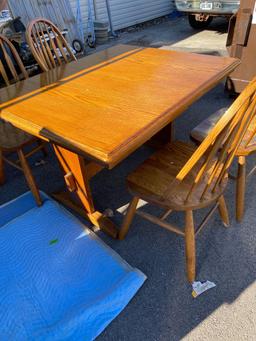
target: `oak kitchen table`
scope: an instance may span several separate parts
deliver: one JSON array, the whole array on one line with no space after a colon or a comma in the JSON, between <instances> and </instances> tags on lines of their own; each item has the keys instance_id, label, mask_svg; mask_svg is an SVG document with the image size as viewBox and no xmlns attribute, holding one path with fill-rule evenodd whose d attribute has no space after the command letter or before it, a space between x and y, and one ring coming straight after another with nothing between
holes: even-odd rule
<instances>
[{"instance_id":1,"label":"oak kitchen table","mask_svg":"<svg viewBox=\"0 0 256 341\"><path fill-rule=\"evenodd\" d=\"M95 209L89 183L90 179L104 167L111 169L163 128L172 122L190 105L212 88L238 66L239 60L232 58L193 54L149 48L142 48L125 45L119 45L33 77L0 90L0 117L17 127L52 144L63 170L67 187L79 200L85 214L91 222L114 237L117 237L117 230L113 222ZM64 202L68 200L61 197Z\"/></svg>"}]
</instances>

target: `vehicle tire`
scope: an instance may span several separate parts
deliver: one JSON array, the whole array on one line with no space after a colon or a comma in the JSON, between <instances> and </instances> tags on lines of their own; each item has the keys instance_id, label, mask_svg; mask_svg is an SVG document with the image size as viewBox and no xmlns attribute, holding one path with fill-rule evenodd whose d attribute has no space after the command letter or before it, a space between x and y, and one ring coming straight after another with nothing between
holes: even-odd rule
<instances>
[{"instance_id":1,"label":"vehicle tire","mask_svg":"<svg viewBox=\"0 0 256 341\"><path fill-rule=\"evenodd\" d=\"M206 27L212 22L213 18L214 17L210 16L206 19L208 20L202 21L197 21L195 15L191 14L189 14L188 17L189 23L192 28L193 26L193 28L198 30L206 28Z\"/></svg>"},{"instance_id":2,"label":"vehicle tire","mask_svg":"<svg viewBox=\"0 0 256 341\"><path fill-rule=\"evenodd\" d=\"M73 49L77 52L75 53L79 53L83 52L84 47L83 46L82 42L80 40L76 39L74 41L73 39L72 45Z\"/></svg>"}]
</instances>

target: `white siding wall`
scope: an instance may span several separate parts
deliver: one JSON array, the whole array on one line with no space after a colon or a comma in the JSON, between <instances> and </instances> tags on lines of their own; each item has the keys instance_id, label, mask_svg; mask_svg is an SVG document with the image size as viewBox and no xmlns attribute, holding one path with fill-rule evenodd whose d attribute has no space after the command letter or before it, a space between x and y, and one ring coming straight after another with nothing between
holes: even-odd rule
<instances>
[{"instance_id":1,"label":"white siding wall","mask_svg":"<svg viewBox=\"0 0 256 341\"><path fill-rule=\"evenodd\" d=\"M83 24L85 32L87 28L87 25L88 11L87 0L80 0L81 9L83 20ZM76 16L76 0L69 0L75 16Z\"/></svg>"},{"instance_id":2,"label":"white siding wall","mask_svg":"<svg viewBox=\"0 0 256 341\"><path fill-rule=\"evenodd\" d=\"M128 27L135 24L141 23L145 21L153 19L161 16L169 14L174 8L174 0L109 0L110 4L111 11L113 24L115 30ZM96 9L97 19L102 20L107 20L106 0L96 0ZM88 11L87 0L80 0L85 31L87 26L87 21ZM71 5L74 11L76 10L76 0L70 0Z\"/></svg>"}]
</instances>

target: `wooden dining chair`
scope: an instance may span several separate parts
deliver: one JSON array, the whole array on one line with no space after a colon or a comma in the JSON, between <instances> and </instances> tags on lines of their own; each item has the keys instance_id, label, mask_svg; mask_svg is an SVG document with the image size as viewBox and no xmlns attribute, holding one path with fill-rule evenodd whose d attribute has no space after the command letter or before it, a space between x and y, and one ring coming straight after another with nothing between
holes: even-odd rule
<instances>
[{"instance_id":1,"label":"wooden dining chair","mask_svg":"<svg viewBox=\"0 0 256 341\"><path fill-rule=\"evenodd\" d=\"M41 199L35 181L28 163L27 158L41 149L45 155L46 152L44 143L30 135L16 128L11 124L0 119L0 184L3 184L5 180L4 167L5 162L22 171L33 194L38 205L41 205ZM7 87L16 82L29 77L22 62L16 50L10 41L2 35L0 35L0 52L1 56L0 61L0 76ZM18 156L18 160L16 161L11 160L8 156L15 152ZM24 147L34 144L36 145L27 153L24 152Z\"/></svg>"},{"instance_id":2,"label":"wooden dining chair","mask_svg":"<svg viewBox=\"0 0 256 341\"><path fill-rule=\"evenodd\" d=\"M242 221L244 216L245 206L245 202L246 182L249 176L251 176L256 170L256 166L246 175L246 157L256 152L256 110L255 110L253 119L247 130L235 155L236 156L238 165L237 170L237 176L235 177L236 183L236 217L237 221ZM212 128L224 113L226 108L224 108L219 110L203 121L196 127L192 130L191 134L191 138L198 143L202 142ZM256 81L256 77L252 82L252 88Z\"/></svg>"},{"instance_id":3,"label":"wooden dining chair","mask_svg":"<svg viewBox=\"0 0 256 341\"><path fill-rule=\"evenodd\" d=\"M67 63L71 61L76 61L76 58L71 49L69 45L60 31L52 22L46 19L42 18L37 18L29 23L26 34L28 43L34 57L42 70L43 71L48 71L64 63Z\"/></svg>"},{"instance_id":4,"label":"wooden dining chair","mask_svg":"<svg viewBox=\"0 0 256 341\"><path fill-rule=\"evenodd\" d=\"M133 196L129 206L120 231L119 239L123 240L127 233L135 213L144 218L184 237L185 241L187 276L190 283L194 282L196 273L195 238L205 225L217 208L225 226L229 225L228 211L223 194L228 181L228 171L244 135L252 119L256 104L255 92L256 84L251 84L225 113L200 145L196 147L191 143L175 141L160 149L129 175L127 180L129 190ZM162 216L158 217L136 209L140 198L151 204L159 206L164 209ZM172 211L185 211L185 228L182 229L169 223L166 219ZM195 229L193 212L198 209L210 207L209 213Z\"/></svg>"}]
</instances>

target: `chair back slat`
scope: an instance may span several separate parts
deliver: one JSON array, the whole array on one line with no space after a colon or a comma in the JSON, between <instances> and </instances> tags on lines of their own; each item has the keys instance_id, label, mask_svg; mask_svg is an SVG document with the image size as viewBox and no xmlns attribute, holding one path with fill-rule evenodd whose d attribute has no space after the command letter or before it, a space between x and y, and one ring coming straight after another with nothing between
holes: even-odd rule
<instances>
[{"instance_id":1,"label":"chair back slat","mask_svg":"<svg viewBox=\"0 0 256 341\"><path fill-rule=\"evenodd\" d=\"M222 181L224 176L224 172L227 172L229 168L230 167L242 140L249 126L251 119L251 117L255 116L256 108L256 100L254 100L251 104L247 111L247 112L242 119L241 125L239 126L239 130L233 143L234 147L226 160L226 161L218 179L216 181L213 191L215 191L217 187L221 182Z\"/></svg>"},{"instance_id":2,"label":"chair back slat","mask_svg":"<svg viewBox=\"0 0 256 341\"><path fill-rule=\"evenodd\" d=\"M35 26L36 36L36 38L39 44L37 45L40 49L41 47L42 55L48 67L51 69L53 65L51 63L50 57L51 53L49 53L46 47L45 40L45 38L43 38L44 34L41 30L40 28L40 24L39 22L37 26Z\"/></svg>"},{"instance_id":3,"label":"chair back slat","mask_svg":"<svg viewBox=\"0 0 256 341\"><path fill-rule=\"evenodd\" d=\"M18 75L16 71L12 61L3 43L1 41L0 46L1 50L3 54L3 56L8 67L12 75L12 77L16 82L20 79L18 79Z\"/></svg>"},{"instance_id":4,"label":"chair back slat","mask_svg":"<svg viewBox=\"0 0 256 341\"><path fill-rule=\"evenodd\" d=\"M251 146L251 145L255 145L256 143L256 141L253 140L256 138L256 120L253 120L253 122L251 122L252 128L251 132L246 142L245 147L247 148Z\"/></svg>"},{"instance_id":5,"label":"chair back slat","mask_svg":"<svg viewBox=\"0 0 256 341\"><path fill-rule=\"evenodd\" d=\"M2 76L4 80L6 85L9 86L10 84L8 77L3 64L1 60L0 61L0 73Z\"/></svg>"},{"instance_id":6,"label":"chair back slat","mask_svg":"<svg viewBox=\"0 0 256 341\"><path fill-rule=\"evenodd\" d=\"M56 40L56 42L59 49L62 55L64 60L65 60L66 63L68 63L68 59L62 45L62 43L59 37L57 35Z\"/></svg>"},{"instance_id":7,"label":"chair back slat","mask_svg":"<svg viewBox=\"0 0 256 341\"><path fill-rule=\"evenodd\" d=\"M28 78L28 75L23 63L14 46L5 36L1 35L0 36L0 49L1 53L0 68L0 74L2 77L4 81L6 86L8 86L12 83L17 82L20 80Z\"/></svg>"},{"instance_id":8,"label":"chair back slat","mask_svg":"<svg viewBox=\"0 0 256 341\"><path fill-rule=\"evenodd\" d=\"M252 147L256 148L256 117L252 117L248 130L248 131L243 140L243 141L242 145L246 152L247 148L252 148Z\"/></svg>"},{"instance_id":9,"label":"chair back slat","mask_svg":"<svg viewBox=\"0 0 256 341\"><path fill-rule=\"evenodd\" d=\"M64 63L67 63L71 61L75 61L76 59L69 45L60 31L53 23L46 19L42 18L34 19L28 26L27 31L27 40L33 54L36 60L43 71L48 71Z\"/></svg>"},{"instance_id":10,"label":"chair back slat","mask_svg":"<svg viewBox=\"0 0 256 341\"><path fill-rule=\"evenodd\" d=\"M217 152L221 147L222 141L222 137L225 135L227 127L226 129L224 129L219 139L216 143L209 147L208 157L207 155L198 173L195 178L193 185L192 185L190 190L187 195L186 202L188 202L194 190L203 177L206 172L213 166L213 162L212 161L214 157L215 157ZM202 200L208 188L211 184L210 178L201 196ZM214 165L214 171L211 173L213 174L215 170L216 172L217 170L217 159Z\"/></svg>"},{"instance_id":11,"label":"chair back slat","mask_svg":"<svg viewBox=\"0 0 256 341\"><path fill-rule=\"evenodd\" d=\"M51 35L49 31L45 29L46 25L45 22L41 22L39 23L40 31L40 36L44 38L42 41L43 41L43 46L44 46L47 53L48 59L50 63L51 67L55 68L54 67L56 66L54 58L54 55L56 58L55 50L53 50L53 54L48 41L51 42L50 41L50 37ZM45 39L45 34L49 40Z\"/></svg>"},{"instance_id":12,"label":"chair back slat","mask_svg":"<svg viewBox=\"0 0 256 341\"><path fill-rule=\"evenodd\" d=\"M42 57L40 58L44 59L43 53L41 49L40 50L39 39L37 38L36 31L37 30L33 30L31 33L31 40L33 41L34 49L36 49L39 57ZM33 51L33 48L29 47L31 48L31 51Z\"/></svg>"},{"instance_id":13,"label":"chair back slat","mask_svg":"<svg viewBox=\"0 0 256 341\"><path fill-rule=\"evenodd\" d=\"M44 21L43 25L44 23L44 28L47 33L47 34L49 38L50 46L53 52L56 57L56 61L58 66L60 66L62 62L61 63L61 59L58 52L56 48L56 46L52 38L52 35L54 36L56 42L57 37L54 31L52 31L52 34L50 32L48 27Z\"/></svg>"},{"instance_id":14,"label":"chair back slat","mask_svg":"<svg viewBox=\"0 0 256 341\"><path fill-rule=\"evenodd\" d=\"M177 175L175 181L175 186L189 178L190 179L185 202L186 204L190 200L194 200L193 194L195 193L199 200L203 200L206 195L213 195L226 178L228 170L236 154L238 148L250 124L255 121L256 115L256 78L247 87L235 101L218 122ZM167 189L164 195L166 197L170 196L175 187L172 183Z\"/></svg>"}]
</instances>

